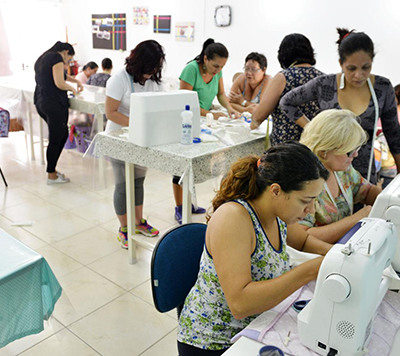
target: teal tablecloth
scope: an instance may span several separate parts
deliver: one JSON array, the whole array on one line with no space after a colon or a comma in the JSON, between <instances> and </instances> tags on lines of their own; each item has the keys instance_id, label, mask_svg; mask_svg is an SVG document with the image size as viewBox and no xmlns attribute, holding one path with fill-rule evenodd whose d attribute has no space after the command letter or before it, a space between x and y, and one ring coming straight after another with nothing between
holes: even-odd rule
<instances>
[{"instance_id":1,"label":"teal tablecloth","mask_svg":"<svg viewBox=\"0 0 400 356\"><path fill-rule=\"evenodd\" d=\"M54 309L55 304L61 295L62 289L51 269L43 257L0 229L0 348L17 339L33 334L41 332L44 328L43 324L51 315Z\"/></svg>"}]
</instances>

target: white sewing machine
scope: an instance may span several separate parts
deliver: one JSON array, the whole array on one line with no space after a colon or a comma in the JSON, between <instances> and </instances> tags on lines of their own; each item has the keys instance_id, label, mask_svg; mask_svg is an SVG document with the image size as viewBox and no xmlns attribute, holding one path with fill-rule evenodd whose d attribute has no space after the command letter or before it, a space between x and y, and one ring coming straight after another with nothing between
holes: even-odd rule
<instances>
[{"instance_id":1,"label":"white sewing machine","mask_svg":"<svg viewBox=\"0 0 400 356\"><path fill-rule=\"evenodd\" d=\"M321 355L332 355L350 356L363 355L370 338L372 330L372 324L376 311L387 291L391 282L390 278L382 276L384 270L389 266L394 255L397 237L397 232L393 223L378 218L366 218L361 220L360 226L345 244L337 244L329 251L320 267L313 299L298 315L298 328L301 341L304 345Z\"/></svg>"},{"instance_id":2,"label":"white sewing machine","mask_svg":"<svg viewBox=\"0 0 400 356\"><path fill-rule=\"evenodd\" d=\"M368 218L363 219L352 228L327 254L322 264L318 276L314 296L310 303L298 314L298 326L301 342L306 346L321 355L329 355L354 356L363 355L370 339L373 321L377 310L393 279L383 276L383 271L393 262L394 269L400 272L400 243L396 243L400 238L400 175L398 175L378 197Z\"/></svg>"}]
</instances>

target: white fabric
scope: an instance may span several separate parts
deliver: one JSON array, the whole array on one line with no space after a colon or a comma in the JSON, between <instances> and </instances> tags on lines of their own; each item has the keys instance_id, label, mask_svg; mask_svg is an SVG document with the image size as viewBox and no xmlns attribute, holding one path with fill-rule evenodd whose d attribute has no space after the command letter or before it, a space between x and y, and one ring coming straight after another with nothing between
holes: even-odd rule
<instances>
[{"instance_id":1,"label":"white fabric","mask_svg":"<svg viewBox=\"0 0 400 356\"><path fill-rule=\"evenodd\" d=\"M115 74L107 81L106 90L106 96L107 96L115 100L120 101L120 105L117 111L129 118L130 114L130 97L132 92L138 93L141 92L148 92L150 91L155 92L164 91L162 86L151 80L147 80L144 85L137 83L133 83L132 77L127 73L125 67ZM112 131L117 130L122 128L122 125L117 124L108 119L106 130L107 135ZM132 82L133 84L133 91L132 91Z\"/></svg>"}]
</instances>

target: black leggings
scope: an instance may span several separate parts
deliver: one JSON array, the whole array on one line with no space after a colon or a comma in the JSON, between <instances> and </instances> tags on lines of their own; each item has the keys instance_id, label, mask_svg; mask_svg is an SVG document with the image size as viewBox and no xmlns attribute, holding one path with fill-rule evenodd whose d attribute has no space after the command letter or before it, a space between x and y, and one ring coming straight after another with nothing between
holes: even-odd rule
<instances>
[{"instance_id":1,"label":"black leggings","mask_svg":"<svg viewBox=\"0 0 400 356\"><path fill-rule=\"evenodd\" d=\"M52 173L56 172L56 166L68 136L68 107L64 107L53 103L46 103L40 102L35 104L38 113L47 123L49 131L49 142L46 153L47 163L47 172Z\"/></svg>"},{"instance_id":2,"label":"black leggings","mask_svg":"<svg viewBox=\"0 0 400 356\"><path fill-rule=\"evenodd\" d=\"M219 356L223 354L223 353L227 351L227 349L221 350L206 350L202 349L186 344L182 343L178 341L178 350L179 356Z\"/></svg>"}]
</instances>

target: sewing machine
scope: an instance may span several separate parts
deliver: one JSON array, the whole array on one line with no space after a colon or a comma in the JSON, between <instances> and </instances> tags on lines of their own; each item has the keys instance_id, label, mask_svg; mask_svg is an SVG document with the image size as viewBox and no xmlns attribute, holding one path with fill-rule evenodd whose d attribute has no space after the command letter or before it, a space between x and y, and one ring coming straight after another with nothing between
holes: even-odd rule
<instances>
[{"instance_id":1,"label":"sewing machine","mask_svg":"<svg viewBox=\"0 0 400 356\"><path fill-rule=\"evenodd\" d=\"M378 197L368 218L363 219L358 223L329 251L321 265L316 284L314 296L310 303L298 314L298 326L301 342L306 346L321 355L361 356L365 353L372 331L372 324L377 310L393 279L383 276L383 271L392 263L395 270L400 271L400 246L397 242L400 232L400 175L398 175Z\"/></svg>"}]
</instances>

